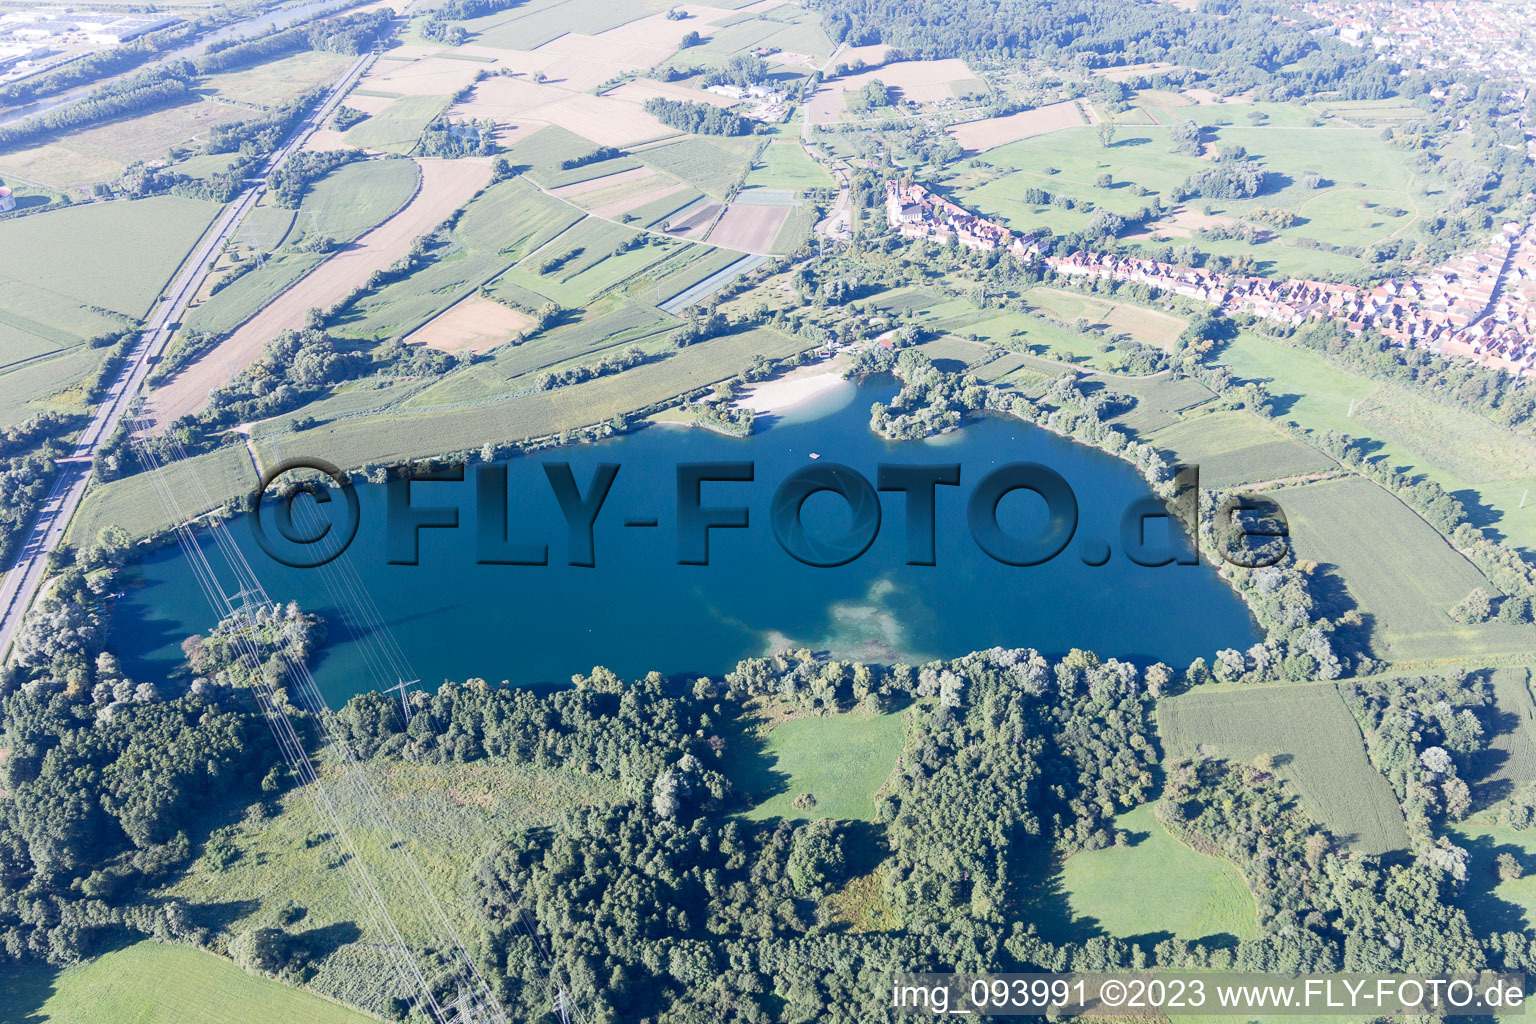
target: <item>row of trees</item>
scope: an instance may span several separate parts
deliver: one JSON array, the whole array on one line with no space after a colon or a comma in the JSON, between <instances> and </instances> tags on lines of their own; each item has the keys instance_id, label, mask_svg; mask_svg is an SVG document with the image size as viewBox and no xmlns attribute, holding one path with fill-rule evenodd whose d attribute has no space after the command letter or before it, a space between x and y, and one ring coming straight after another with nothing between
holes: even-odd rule
<instances>
[{"instance_id":1,"label":"row of trees","mask_svg":"<svg viewBox=\"0 0 1536 1024\"><path fill-rule=\"evenodd\" d=\"M145 71L97 88L81 100L0 128L0 149L11 149L54 137L58 134L115 118L144 112L185 100L190 96L187 65L179 64Z\"/></svg>"}]
</instances>

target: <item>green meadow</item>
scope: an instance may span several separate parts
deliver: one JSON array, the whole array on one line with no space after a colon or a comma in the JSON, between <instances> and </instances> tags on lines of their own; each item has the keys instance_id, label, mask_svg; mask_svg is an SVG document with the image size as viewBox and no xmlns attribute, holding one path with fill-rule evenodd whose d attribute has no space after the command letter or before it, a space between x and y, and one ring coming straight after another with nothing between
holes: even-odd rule
<instances>
[{"instance_id":1,"label":"green meadow","mask_svg":"<svg viewBox=\"0 0 1536 1024\"><path fill-rule=\"evenodd\" d=\"M143 941L63 971L31 967L0 971L0 1024L372 1024L373 1018L310 993L248 973L218 956L190 947Z\"/></svg>"},{"instance_id":2,"label":"green meadow","mask_svg":"<svg viewBox=\"0 0 1536 1024\"><path fill-rule=\"evenodd\" d=\"M763 740L762 757L753 759L751 774L733 779L739 791L761 795L746 816L759 820L778 817L800 820L819 818L873 820L875 794L892 773L903 746L903 715L845 713L818 717L795 718L775 725ZM801 807L793 806L805 793L814 798L814 805L800 799Z\"/></svg>"},{"instance_id":3,"label":"green meadow","mask_svg":"<svg viewBox=\"0 0 1536 1024\"><path fill-rule=\"evenodd\" d=\"M1058 878L1071 912L1071 930L1096 929L1117 937L1159 939L1169 936L1190 941L1215 938L1250 939L1257 937L1257 912L1254 898L1238 868L1228 861L1198 853L1169 834L1155 816L1149 803L1118 816L1114 827L1130 834L1130 844L1076 853L1064 861Z\"/></svg>"}]
</instances>

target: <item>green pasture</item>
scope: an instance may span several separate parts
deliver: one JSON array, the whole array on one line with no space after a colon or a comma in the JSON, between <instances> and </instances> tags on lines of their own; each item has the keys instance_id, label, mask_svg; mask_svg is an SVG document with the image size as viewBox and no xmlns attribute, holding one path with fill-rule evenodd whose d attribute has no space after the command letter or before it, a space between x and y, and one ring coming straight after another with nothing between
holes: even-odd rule
<instances>
[{"instance_id":1,"label":"green pasture","mask_svg":"<svg viewBox=\"0 0 1536 1024\"><path fill-rule=\"evenodd\" d=\"M1265 753L1273 758L1275 774L1297 794L1303 811L1360 854L1377 854L1406 848L1407 840L1403 816L1391 787L1368 761L1359 727L1332 683L1196 689L1158 702L1157 722L1166 757L1177 760L1209 755L1244 764Z\"/></svg>"},{"instance_id":2,"label":"green pasture","mask_svg":"<svg viewBox=\"0 0 1536 1024\"><path fill-rule=\"evenodd\" d=\"M893 771L903 748L903 715L848 713L818 717L796 718L777 724L764 736L761 755L748 765L744 759L733 764L732 770L739 773L732 781L737 790L756 799L746 816L758 820L781 817L799 821L820 818L874 820L874 795ZM814 807L795 808L791 802L805 793L814 797Z\"/></svg>"},{"instance_id":3,"label":"green pasture","mask_svg":"<svg viewBox=\"0 0 1536 1024\"><path fill-rule=\"evenodd\" d=\"M836 183L831 174L807 153L798 141L778 140L766 146L747 178L747 186L801 192L811 189L834 187Z\"/></svg>"},{"instance_id":4,"label":"green pasture","mask_svg":"<svg viewBox=\"0 0 1536 1024\"><path fill-rule=\"evenodd\" d=\"M0 1024L337 1024L372 1024L374 1019L315 995L247 972L222 958L192 947L143 941L62 971L41 967L8 967L0 972Z\"/></svg>"},{"instance_id":5,"label":"green pasture","mask_svg":"<svg viewBox=\"0 0 1536 1024\"><path fill-rule=\"evenodd\" d=\"M1480 823L1461 825L1452 831L1451 841L1471 853L1466 890L1461 900L1470 922L1479 933L1518 931L1529 935L1536 926L1536 830L1529 829L1518 831L1494 824ZM1521 878L1505 881L1498 878L1496 859L1503 852L1512 855L1524 870Z\"/></svg>"},{"instance_id":6,"label":"green pasture","mask_svg":"<svg viewBox=\"0 0 1536 1024\"><path fill-rule=\"evenodd\" d=\"M1155 816L1149 803L1118 816L1114 827L1131 835L1129 845L1075 853L1063 863L1058 879L1071 913L1070 931L1097 930L1122 939L1149 939L1155 942L1169 936L1188 941L1217 938L1246 939L1257 938L1256 902L1237 866L1227 861L1198 853L1169 834Z\"/></svg>"},{"instance_id":7,"label":"green pasture","mask_svg":"<svg viewBox=\"0 0 1536 1024\"><path fill-rule=\"evenodd\" d=\"M1237 103L1184 105L1175 107L1154 107L1160 123L1166 125L1178 120L1191 120L1203 126L1213 127L1226 126L1252 127L1254 116L1263 116L1258 127L1301 127L1310 125L1317 116L1305 107L1288 103L1261 102L1257 103Z\"/></svg>"}]
</instances>

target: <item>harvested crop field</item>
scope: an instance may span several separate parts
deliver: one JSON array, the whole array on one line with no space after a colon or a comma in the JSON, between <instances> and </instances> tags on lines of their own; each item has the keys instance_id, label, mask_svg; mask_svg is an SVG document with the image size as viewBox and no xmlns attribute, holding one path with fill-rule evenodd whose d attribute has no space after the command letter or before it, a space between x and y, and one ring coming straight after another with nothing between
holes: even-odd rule
<instances>
[{"instance_id":1,"label":"harvested crop field","mask_svg":"<svg viewBox=\"0 0 1536 1024\"><path fill-rule=\"evenodd\" d=\"M684 212L681 216L675 216L668 221L665 229L669 234L697 240L701 238L720 213L722 205L714 203L707 203Z\"/></svg>"},{"instance_id":2,"label":"harvested crop field","mask_svg":"<svg viewBox=\"0 0 1536 1024\"><path fill-rule=\"evenodd\" d=\"M469 99L453 106L449 113L455 117L488 118L500 123L519 120L529 110L567 98L569 93L561 89L523 79L497 76L476 84Z\"/></svg>"},{"instance_id":3,"label":"harvested crop field","mask_svg":"<svg viewBox=\"0 0 1536 1024\"><path fill-rule=\"evenodd\" d=\"M526 331L535 321L527 314L477 294L461 301L404 339L405 344L414 344L449 352L469 351L484 352L508 341L514 333Z\"/></svg>"},{"instance_id":4,"label":"harvested crop field","mask_svg":"<svg viewBox=\"0 0 1536 1024\"><path fill-rule=\"evenodd\" d=\"M728 206L707 238L712 244L755 252L767 252L790 211L790 207L734 203Z\"/></svg>"},{"instance_id":5,"label":"harvested crop field","mask_svg":"<svg viewBox=\"0 0 1536 1024\"><path fill-rule=\"evenodd\" d=\"M1067 127L1080 126L1087 123L1077 103L1073 101L1066 101L1004 116L962 123L950 127L947 131L967 152L979 152Z\"/></svg>"},{"instance_id":6,"label":"harvested crop field","mask_svg":"<svg viewBox=\"0 0 1536 1024\"><path fill-rule=\"evenodd\" d=\"M439 57L430 57L404 63L393 61L379 61L359 83L359 89L393 93L406 96L451 95L473 82L477 73L483 69L479 63Z\"/></svg>"},{"instance_id":7,"label":"harvested crop field","mask_svg":"<svg viewBox=\"0 0 1536 1024\"><path fill-rule=\"evenodd\" d=\"M673 135L677 132L644 111L639 104L585 94L573 94L527 110L520 119L526 121L541 121L557 125L602 145L625 146Z\"/></svg>"},{"instance_id":8,"label":"harvested crop field","mask_svg":"<svg viewBox=\"0 0 1536 1024\"><path fill-rule=\"evenodd\" d=\"M271 302L237 330L150 395L145 407L160 428L177 418L200 410L206 403L209 392L226 383L258 357L267 341L283 330L300 327L308 309L329 307L353 292L377 270L385 268L405 254L415 238L432 230L488 183L491 173L488 159L418 160L423 182L415 198L397 214L357 240L356 244L338 253Z\"/></svg>"},{"instance_id":9,"label":"harvested crop field","mask_svg":"<svg viewBox=\"0 0 1536 1024\"><path fill-rule=\"evenodd\" d=\"M680 193L693 191L685 183L677 182L657 184L644 190L625 197L617 198L591 207L590 212L596 216L607 218L616 218L635 210ZM658 177L657 182L667 181Z\"/></svg>"}]
</instances>

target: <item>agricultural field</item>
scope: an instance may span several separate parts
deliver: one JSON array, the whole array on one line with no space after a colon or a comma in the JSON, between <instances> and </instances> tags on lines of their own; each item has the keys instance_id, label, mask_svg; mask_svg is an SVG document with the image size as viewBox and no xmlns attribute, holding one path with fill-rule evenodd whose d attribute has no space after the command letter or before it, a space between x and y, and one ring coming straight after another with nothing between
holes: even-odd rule
<instances>
[{"instance_id":1,"label":"agricultural field","mask_svg":"<svg viewBox=\"0 0 1536 1024\"><path fill-rule=\"evenodd\" d=\"M139 200L87 204L0 223L0 286L7 290L6 309L0 318L25 329L29 319L70 334L82 329L80 310L101 310L137 320L145 315L219 209L215 204L170 196ZM103 318L88 311L82 320L91 333L74 335L85 338L97 333Z\"/></svg>"},{"instance_id":2,"label":"agricultural field","mask_svg":"<svg viewBox=\"0 0 1536 1024\"><path fill-rule=\"evenodd\" d=\"M325 236L344 243L351 241L393 216L414 198L424 178L415 161L400 159L356 161L336 169L311 187L294 216L294 226L288 241L297 243L307 236Z\"/></svg>"},{"instance_id":3,"label":"agricultural field","mask_svg":"<svg viewBox=\"0 0 1536 1024\"><path fill-rule=\"evenodd\" d=\"M1520 507L1528 489L1536 488L1536 445L1474 414L1455 411L1432 399L1393 385L1379 384L1336 367L1322 356L1246 332L1227 344L1216 357L1242 379L1266 381L1275 400L1278 416L1315 431L1333 429L1371 443L1374 453L1392 466L1436 481L1467 504L1483 506L1478 521L1523 550L1536 550L1536 503Z\"/></svg>"},{"instance_id":4,"label":"agricultural field","mask_svg":"<svg viewBox=\"0 0 1536 1024\"><path fill-rule=\"evenodd\" d=\"M634 155L646 164L682 180L713 198L723 198L731 186L748 173L750 157L699 137L692 137L673 143L639 151Z\"/></svg>"},{"instance_id":5,"label":"agricultural field","mask_svg":"<svg viewBox=\"0 0 1536 1024\"><path fill-rule=\"evenodd\" d=\"M874 820L874 796L894 769L903 747L903 715L845 713L818 717L793 718L773 726L763 739L761 756L751 760L752 775L732 779L738 791L759 795L746 817L757 820L781 817L796 820L819 818ZM800 798L806 794L814 798L814 803Z\"/></svg>"},{"instance_id":6,"label":"agricultural field","mask_svg":"<svg viewBox=\"0 0 1536 1024\"><path fill-rule=\"evenodd\" d=\"M626 156L584 164L575 168L562 169L558 166L563 160L583 157L597 150L599 145L557 125L549 125L507 141L506 158L514 164L528 168L525 173L541 187L553 189L636 169L643 165L636 159Z\"/></svg>"},{"instance_id":7,"label":"agricultural field","mask_svg":"<svg viewBox=\"0 0 1536 1024\"><path fill-rule=\"evenodd\" d=\"M85 964L62 971L33 967L0 970L0 1024L204 1024L369 1024L375 1019L323 998L246 972L227 960L195 948L146 940L108 953Z\"/></svg>"},{"instance_id":8,"label":"agricultural field","mask_svg":"<svg viewBox=\"0 0 1536 1024\"><path fill-rule=\"evenodd\" d=\"M183 336L197 334L226 335L253 317L262 308L322 262L324 257L317 254L289 252L264 260L261 266L243 273L222 289L208 296L191 308L183 322L184 330Z\"/></svg>"},{"instance_id":9,"label":"agricultural field","mask_svg":"<svg viewBox=\"0 0 1536 1024\"><path fill-rule=\"evenodd\" d=\"M201 86L209 95L232 103L255 104L269 108L283 105L318 86L330 83L345 71L351 61L347 56L316 51L305 51L238 70L210 76L204 79Z\"/></svg>"},{"instance_id":10,"label":"agricultural field","mask_svg":"<svg viewBox=\"0 0 1536 1024\"><path fill-rule=\"evenodd\" d=\"M1064 101L1022 112L952 125L947 131L967 152L978 153L1065 128L1078 127L1088 123L1077 101Z\"/></svg>"},{"instance_id":11,"label":"agricultural field","mask_svg":"<svg viewBox=\"0 0 1536 1024\"><path fill-rule=\"evenodd\" d=\"M471 294L403 339L406 344L415 344L450 352L483 352L496 347L531 327L534 322L532 317L493 300Z\"/></svg>"},{"instance_id":12,"label":"agricultural field","mask_svg":"<svg viewBox=\"0 0 1536 1024\"><path fill-rule=\"evenodd\" d=\"M1240 411L1218 411L1191 417L1151 434L1149 441L1169 453L1175 462L1199 466L1201 487L1227 488L1313 474L1339 471L1339 464L1322 452L1248 413Z\"/></svg>"},{"instance_id":13,"label":"agricultural field","mask_svg":"<svg viewBox=\"0 0 1536 1024\"><path fill-rule=\"evenodd\" d=\"M60 394L78 383L97 368L106 355L105 350L81 347L46 358L35 358L25 364L0 374L0 427L13 425L47 409L78 412L83 410L76 405L48 402L49 398ZM14 336L4 335L5 349L8 353Z\"/></svg>"},{"instance_id":14,"label":"agricultural field","mask_svg":"<svg viewBox=\"0 0 1536 1024\"><path fill-rule=\"evenodd\" d=\"M1209 756L1246 764L1261 755L1271 755L1275 773L1299 797L1301 809L1360 854L1378 854L1406 848L1407 840L1402 812L1387 780L1370 764L1358 726L1334 685L1326 683L1219 688L1203 687L1158 702L1157 721L1165 755L1172 760Z\"/></svg>"},{"instance_id":15,"label":"agricultural field","mask_svg":"<svg viewBox=\"0 0 1536 1024\"><path fill-rule=\"evenodd\" d=\"M1530 687L1530 671L1525 668L1503 668L1492 671L1491 681L1496 707L1497 718L1483 763L1479 766L1478 797L1491 803L1509 797L1520 786L1536 782L1536 703Z\"/></svg>"},{"instance_id":16,"label":"agricultural field","mask_svg":"<svg viewBox=\"0 0 1536 1024\"><path fill-rule=\"evenodd\" d=\"M846 116L845 93L860 91L871 81L880 81L888 87L896 100L925 104L956 99L976 84L975 73L960 59L943 59L928 61L902 61L886 64L878 68L830 79L821 86L809 103L808 114L816 124L825 124Z\"/></svg>"},{"instance_id":17,"label":"agricultural field","mask_svg":"<svg viewBox=\"0 0 1536 1024\"><path fill-rule=\"evenodd\" d=\"M480 448L484 445L545 436L611 420L614 416L638 412L736 375L759 354L769 359L785 358L811 346L811 342L768 329L756 329L711 339L626 371L546 392L500 394L471 406L461 406L462 399L447 399L438 407L381 407L371 414L356 413L304 431L304 443L313 450L324 450L341 467L356 467L366 462L383 463ZM258 436L256 442L266 460L268 445ZM278 419L272 429L282 429L284 419ZM306 411L321 416L320 406ZM284 444L292 446L292 436L286 434Z\"/></svg>"},{"instance_id":18,"label":"agricultural field","mask_svg":"<svg viewBox=\"0 0 1536 1024\"><path fill-rule=\"evenodd\" d=\"M268 340L281 330L301 327L308 309L330 307L366 283L374 271L386 268L408 253L415 238L432 230L489 182L490 172L487 162L478 160L418 161L423 183L409 204L345 249L330 255L325 261L258 309L254 316L151 393L146 409L161 422L169 422L202 408L211 389L223 384L257 357ZM339 196L343 204L331 210L339 218L342 210L352 211L352 206ZM364 175L380 173L371 163L361 165Z\"/></svg>"},{"instance_id":19,"label":"agricultural field","mask_svg":"<svg viewBox=\"0 0 1536 1024\"><path fill-rule=\"evenodd\" d=\"M404 155L411 153L427 124L442 112L448 101L448 96L413 96L399 96L381 110L342 134L340 139L344 145Z\"/></svg>"},{"instance_id":20,"label":"agricultural field","mask_svg":"<svg viewBox=\"0 0 1536 1024\"><path fill-rule=\"evenodd\" d=\"M1468 657L1527 656L1536 637L1536 628L1496 622L1466 625L1451 620L1448 610L1476 587L1495 595L1497 589L1468 561L1452 549L1430 525L1392 495L1363 478L1355 477L1281 489L1272 495L1286 513L1297 557L1319 562L1337 572L1371 625L1376 656L1394 662L1451 662Z\"/></svg>"},{"instance_id":21,"label":"agricultural field","mask_svg":"<svg viewBox=\"0 0 1536 1024\"><path fill-rule=\"evenodd\" d=\"M105 526L118 525L135 538L144 538L163 530L171 518L159 485L150 474L138 473L91 488L70 524L68 536L74 543L91 544ZM236 444L182 460L165 468L160 478L182 514L195 517L222 505L229 498L249 494L260 480L243 445Z\"/></svg>"},{"instance_id":22,"label":"agricultural field","mask_svg":"<svg viewBox=\"0 0 1536 1024\"><path fill-rule=\"evenodd\" d=\"M1169 935L1182 940L1249 939L1257 936L1257 910L1253 896L1239 869L1228 861L1198 853L1169 834L1156 817L1149 803L1118 816L1114 828L1129 833L1129 845L1075 853L1063 863L1057 879L1072 916L1070 922L1055 926L1065 932L1100 932L1124 939L1138 939L1150 945Z\"/></svg>"},{"instance_id":23,"label":"agricultural field","mask_svg":"<svg viewBox=\"0 0 1536 1024\"><path fill-rule=\"evenodd\" d=\"M1215 394L1193 378L1177 377L1167 372L1136 378L1107 374L1088 374L1083 379L1085 384L1102 386L1134 397L1137 401L1132 408L1113 416L1113 422L1131 431L1144 440L1153 432L1177 422L1187 413L1210 401Z\"/></svg>"},{"instance_id":24,"label":"agricultural field","mask_svg":"<svg viewBox=\"0 0 1536 1024\"><path fill-rule=\"evenodd\" d=\"M518 261L547 245L560 246L587 222L580 211L538 191L526 181L511 179L490 187L464 209L439 256L415 272L362 298L336 322L336 333L364 340L407 335L459 300L504 273ZM618 235L605 248L592 250L593 261L612 250ZM631 234L627 230L604 224L618 233ZM549 297L540 292L539 306Z\"/></svg>"},{"instance_id":25,"label":"agricultural field","mask_svg":"<svg viewBox=\"0 0 1536 1024\"><path fill-rule=\"evenodd\" d=\"M15 176L55 187L76 186L118 179L124 166L138 161L165 160L173 148L184 148L199 141L213 128L254 116L250 107L209 99L197 99L130 118L124 118L62 134L43 143L0 154L0 176Z\"/></svg>"},{"instance_id":26,"label":"agricultural field","mask_svg":"<svg viewBox=\"0 0 1536 1024\"><path fill-rule=\"evenodd\" d=\"M738 202L728 205L708 235L708 241L713 244L746 252L760 253L768 251L773 245L789 215L791 207L786 205L751 204Z\"/></svg>"},{"instance_id":27,"label":"agricultural field","mask_svg":"<svg viewBox=\"0 0 1536 1024\"><path fill-rule=\"evenodd\" d=\"M1045 287L1028 289L1023 296L1025 301L1053 316L1069 322L1087 320L1089 328L1100 328L1129 335L1133 340L1160 348L1169 349L1189 324L1183 318L1142 306L1114 302L1067 290Z\"/></svg>"}]
</instances>

